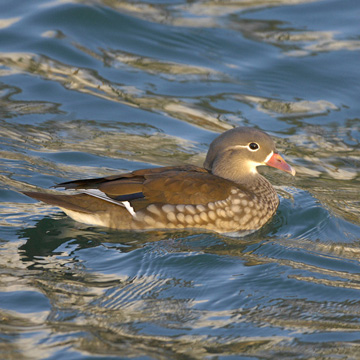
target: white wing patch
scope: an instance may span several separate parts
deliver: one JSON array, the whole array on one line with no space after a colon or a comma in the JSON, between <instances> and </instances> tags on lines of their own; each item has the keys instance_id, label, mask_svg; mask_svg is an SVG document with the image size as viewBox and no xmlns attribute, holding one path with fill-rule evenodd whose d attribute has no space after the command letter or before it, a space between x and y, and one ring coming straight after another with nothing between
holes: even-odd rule
<instances>
[{"instance_id":1,"label":"white wing patch","mask_svg":"<svg viewBox=\"0 0 360 360\"><path fill-rule=\"evenodd\" d=\"M89 189L87 190L82 190L82 193L84 193L90 196L92 196L106 201L120 206L125 207L128 212L134 217L136 214L133 207L131 205L129 201L118 201L111 198L101 191L97 189Z\"/></svg>"},{"instance_id":2,"label":"white wing patch","mask_svg":"<svg viewBox=\"0 0 360 360\"><path fill-rule=\"evenodd\" d=\"M133 207L131 205L129 201L123 201L122 203L131 215L134 217L136 216L136 214Z\"/></svg>"}]
</instances>

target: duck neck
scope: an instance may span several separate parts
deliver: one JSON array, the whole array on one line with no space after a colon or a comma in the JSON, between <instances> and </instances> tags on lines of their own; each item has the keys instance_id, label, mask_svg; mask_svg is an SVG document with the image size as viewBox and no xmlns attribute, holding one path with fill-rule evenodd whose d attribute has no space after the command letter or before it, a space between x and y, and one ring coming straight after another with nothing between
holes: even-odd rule
<instances>
[{"instance_id":1,"label":"duck neck","mask_svg":"<svg viewBox=\"0 0 360 360\"><path fill-rule=\"evenodd\" d=\"M234 182L234 183L248 187L259 179L263 177L257 172L256 167L246 162L241 159L230 159L218 158L213 162L211 169L211 173L215 175L226 179Z\"/></svg>"},{"instance_id":2,"label":"duck neck","mask_svg":"<svg viewBox=\"0 0 360 360\"><path fill-rule=\"evenodd\" d=\"M252 193L254 195L261 198L265 197L268 198L277 198L277 194L275 190L271 184L267 179L257 172L256 167L251 168L245 166L241 161L236 164L232 163L232 166L226 165L230 163L228 163L221 161L214 163L211 172L215 175L226 179L232 181L241 187Z\"/></svg>"}]
</instances>

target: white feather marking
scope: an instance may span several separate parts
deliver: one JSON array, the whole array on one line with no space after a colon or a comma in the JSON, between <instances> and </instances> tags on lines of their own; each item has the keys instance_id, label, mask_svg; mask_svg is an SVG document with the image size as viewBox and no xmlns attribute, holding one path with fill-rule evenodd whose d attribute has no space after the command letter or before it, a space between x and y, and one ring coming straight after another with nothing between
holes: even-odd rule
<instances>
[{"instance_id":1,"label":"white feather marking","mask_svg":"<svg viewBox=\"0 0 360 360\"><path fill-rule=\"evenodd\" d=\"M231 149L244 148L248 148L248 145L235 145L231 147L228 148Z\"/></svg>"},{"instance_id":2,"label":"white feather marking","mask_svg":"<svg viewBox=\"0 0 360 360\"><path fill-rule=\"evenodd\" d=\"M82 190L81 192L94 197L113 203L120 206L124 206L122 203L122 202L117 201L109 197L103 192L97 189L89 189L87 190Z\"/></svg>"},{"instance_id":3,"label":"white feather marking","mask_svg":"<svg viewBox=\"0 0 360 360\"><path fill-rule=\"evenodd\" d=\"M248 160L247 162L246 160L246 163L249 169L250 173L256 174L258 173L256 168L258 168L256 167L264 164L261 163Z\"/></svg>"},{"instance_id":4,"label":"white feather marking","mask_svg":"<svg viewBox=\"0 0 360 360\"><path fill-rule=\"evenodd\" d=\"M97 189L90 189L86 190L82 190L82 193L84 193L90 196L92 196L103 200L120 206L125 207L128 212L134 217L136 214L134 210L129 201L118 201L111 198L101 191Z\"/></svg>"},{"instance_id":5,"label":"white feather marking","mask_svg":"<svg viewBox=\"0 0 360 360\"><path fill-rule=\"evenodd\" d=\"M266 158L264 161L264 163L267 163L273 155L274 153L272 150L271 152Z\"/></svg>"},{"instance_id":6,"label":"white feather marking","mask_svg":"<svg viewBox=\"0 0 360 360\"><path fill-rule=\"evenodd\" d=\"M125 207L132 216L135 217L136 215L136 214L133 207L131 205L129 201L123 201L122 204L124 204Z\"/></svg>"}]
</instances>

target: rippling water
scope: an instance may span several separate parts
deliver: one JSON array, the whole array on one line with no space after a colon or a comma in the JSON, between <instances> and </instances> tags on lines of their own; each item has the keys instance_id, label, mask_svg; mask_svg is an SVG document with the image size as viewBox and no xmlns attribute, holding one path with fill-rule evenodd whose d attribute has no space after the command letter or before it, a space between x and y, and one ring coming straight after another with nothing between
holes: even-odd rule
<instances>
[{"instance_id":1,"label":"rippling water","mask_svg":"<svg viewBox=\"0 0 360 360\"><path fill-rule=\"evenodd\" d=\"M3 0L0 4L0 200L0 352L5 359L77 359L81 358L186 359L360 359L360 205L359 186L360 142L359 2L350 0L148 1L92 0L42 1ZM286 159L298 170L295 179L273 169L261 170L277 188L282 201L274 219L260 231L241 239L200 232L117 232L75 223L57 209L24 197L19 191L47 188L63 180L107 175L154 165L201 164L210 141L219 133L236 125L256 126L272 134Z\"/></svg>"}]
</instances>

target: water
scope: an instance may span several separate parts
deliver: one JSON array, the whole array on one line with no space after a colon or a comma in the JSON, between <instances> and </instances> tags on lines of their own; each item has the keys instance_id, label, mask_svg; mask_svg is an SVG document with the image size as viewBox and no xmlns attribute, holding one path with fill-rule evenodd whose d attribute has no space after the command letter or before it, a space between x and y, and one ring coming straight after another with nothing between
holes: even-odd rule
<instances>
[{"instance_id":1,"label":"water","mask_svg":"<svg viewBox=\"0 0 360 360\"><path fill-rule=\"evenodd\" d=\"M0 348L3 359L105 359L356 359L360 358L360 287L359 112L360 75L358 70L360 50L359 16L360 2L351 0L215 1L34 1L0 1L0 131L1 135L0 192ZM274 220L259 231L242 239L198 231L144 232L114 231L75 223L57 209L24 197L19 191L46 188L64 180L107 175L154 165L201 164L211 140L219 133L235 125L257 126L273 135L286 160L298 170L295 178L270 168L261 170L276 187L282 200Z\"/></svg>"}]
</instances>

